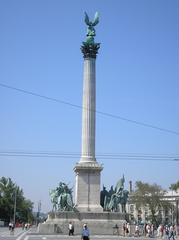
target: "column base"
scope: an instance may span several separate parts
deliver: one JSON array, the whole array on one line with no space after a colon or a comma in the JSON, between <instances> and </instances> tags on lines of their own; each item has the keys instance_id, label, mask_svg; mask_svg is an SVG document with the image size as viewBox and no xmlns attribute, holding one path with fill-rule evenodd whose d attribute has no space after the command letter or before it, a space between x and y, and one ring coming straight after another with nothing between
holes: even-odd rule
<instances>
[{"instance_id":1,"label":"column base","mask_svg":"<svg viewBox=\"0 0 179 240\"><path fill-rule=\"evenodd\" d=\"M95 157L83 156L82 156L79 162L80 164L85 163L91 162L96 163L96 158Z\"/></svg>"},{"instance_id":2,"label":"column base","mask_svg":"<svg viewBox=\"0 0 179 240\"><path fill-rule=\"evenodd\" d=\"M84 161L79 160L81 161L75 165L77 166L74 167L74 171L76 172L80 171L84 171L84 170L88 172L93 171L99 171L99 172L103 170L103 166L96 161L97 160L93 161L89 161L91 160L87 161L86 160Z\"/></svg>"}]
</instances>

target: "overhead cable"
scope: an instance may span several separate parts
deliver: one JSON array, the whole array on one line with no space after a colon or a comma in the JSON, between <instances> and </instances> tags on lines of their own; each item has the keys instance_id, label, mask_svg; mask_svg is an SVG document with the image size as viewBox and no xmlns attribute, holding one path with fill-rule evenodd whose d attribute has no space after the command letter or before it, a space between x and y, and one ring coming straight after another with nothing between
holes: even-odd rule
<instances>
[{"instance_id":1,"label":"overhead cable","mask_svg":"<svg viewBox=\"0 0 179 240\"><path fill-rule=\"evenodd\" d=\"M178 156L174 155L157 155L147 154L149 155L141 154L143 155L135 154L106 154L102 153L104 154L96 154L96 158L105 160L103 159L121 160L148 161L179 161L179 160ZM63 152L59 153L55 152L39 152L19 151L0 151L0 156L3 157L19 157L46 158L75 158L79 159L80 158L80 154L78 153L67 153Z\"/></svg>"},{"instance_id":2,"label":"overhead cable","mask_svg":"<svg viewBox=\"0 0 179 240\"><path fill-rule=\"evenodd\" d=\"M109 117L122 120L122 121L126 121L134 124L146 127L155 129L161 131L177 135L179 135L179 132L177 131L172 130L156 126L146 123L134 120L129 119L121 116L96 110L95 112L98 114ZM15 90L22 93L31 95L42 98L47 100L52 101L63 104L80 109L83 109L83 107L79 105L78 105L68 102L58 99L50 97L36 93L22 89L14 87L1 83L0 82L0 86L6 88L13 90ZM92 109L87 109L90 111L95 111Z\"/></svg>"}]
</instances>

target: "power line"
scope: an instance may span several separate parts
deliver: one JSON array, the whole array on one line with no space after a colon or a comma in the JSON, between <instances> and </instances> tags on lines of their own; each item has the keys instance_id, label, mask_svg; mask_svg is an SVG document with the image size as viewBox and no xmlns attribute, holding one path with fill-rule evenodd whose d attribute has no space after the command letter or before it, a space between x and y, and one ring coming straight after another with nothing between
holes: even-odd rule
<instances>
[{"instance_id":1,"label":"power line","mask_svg":"<svg viewBox=\"0 0 179 240\"><path fill-rule=\"evenodd\" d=\"M158 154L140 153L97 153L96 156L111 156L116 157L120 156L137 157L145 157L164 158L177 158L179 154ZM0 150L0 153L3 154L33 154L50 155L66 155L79 156L82 154L79 152L67 152L61 151L63 152L55 151L36 151L18 150L10 150L6 151Z\"/></svg>"},{"instance_id":2,"label":"power line","mask_svg":"<svg viewBox=\"0 0 179 240\"><path fill-rule=\"evenodd\" d=\"M178 156L174 155L162 155L142 154L143 155L135 154L112 154L105 153L101 154L96 154L96 156L98 159L102 159L121 160L148 161L179 161L179 160ZM81 157L80 154L80 153L54 152L40 152L22 151L0 151L0 156L3 157L21 157L44 158L74 158L78 159Z\"/></svg>"},{"instance_id":3,"label":"power line","mask_svg":"<svg viewBox=\"0 0 179 240\"><path fill-rule=\"evenodd\" d=\"M7 88L18 91L22 93L38 97L48 100L63 104L78 108L82 109L82 107L78 105L72 104L72 103L61 100L54 98L43 95L29 91L14 87L0 83L1 88L2 87Z\"/></svg>"},{"instance_id":4,"label":"power line","mask_svg":"<svg viewBox=\"0 0 179 240\"><path fill-rule=\"evenodd\" d=\"M177 135L179 135L179 132L172 130L164 128L163 128L146 123L134 120L129 119L121 116L108 113L96 110L95 112L98 114L109 117L116 119L120 119L120 120L129 122L137 125L141 125L141 126L155 129L161 131ZM22 93L38 97L51 101L52 101L63 104L80 109L83 109L83 107L79 105L78 105L68 102L58 99L50 97L36 93L22 89L14 87L4 84L0 83L0 86L6 88L13 90L15 90ZM87 109L90 111L95 111L92 109Z\"/></svg>"}]
</instances>

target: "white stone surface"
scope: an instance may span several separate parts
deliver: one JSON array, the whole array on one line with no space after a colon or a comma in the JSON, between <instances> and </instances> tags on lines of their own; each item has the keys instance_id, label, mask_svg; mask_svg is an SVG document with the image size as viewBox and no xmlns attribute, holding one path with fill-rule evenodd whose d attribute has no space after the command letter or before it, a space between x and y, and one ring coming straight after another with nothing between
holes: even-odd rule
<instances>
[{"instance_id":1,"label":"white stone surface","mask_svg":"<svg viewBox=\"0 0 179 240\"><path fill-rule=\"evenodd\" d=\"M83 93L83 102L82 123L82 149L80 162L92 162L96 161L95 156L95 126L96 96L96 79L95 60L97 59L91 58L85 58L84 61L84 72Z\"/></svg>"},{"instance_id":2,"label":"white stone surface","mask_svg":"<svg viewBox=\"0 0 179 240\"><path fill-rule=\"evenodd\" d=\"M83 99L82 124L82 147L81 158L79 162L75 167L74 170L76 174L75 203L75 207L81 212L102 212L103 210L100 204L100 173L102 168L97 162L95 156L95 134L96 102L96 75L95 64L96 58L84 58L84 66Z\"/></svg>"},{"instance_id":3,"label":"white stone surface","mask_svg":"<svg viewBox=\"0 0 179 240\"><path fill-rule=\"evenodd\" d=\"M87 168L83 168L83 166L81 166L77 165L75 169L76 175L76 188L75 205L76 209L77 209L81 212L102 212L103 210L101 206L100 205L100 173L102 169L102 167L98 165L98 167L92 168L93 167Z\"/></svg>"}]
</instances>

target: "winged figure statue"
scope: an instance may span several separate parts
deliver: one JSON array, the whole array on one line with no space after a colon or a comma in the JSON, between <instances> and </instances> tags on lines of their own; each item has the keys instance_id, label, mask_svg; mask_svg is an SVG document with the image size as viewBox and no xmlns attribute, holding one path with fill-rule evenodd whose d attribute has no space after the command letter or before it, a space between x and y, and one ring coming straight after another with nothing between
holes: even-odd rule
<instances>
[{"instance_id":1,"label":"winged figure statue","mask_svg":"<svg viewBox=\"0 0 179 240\"><path fill-rule=\"evenodd\" d=\"M85 13L85 22L87 25L88 26L87 31L86 38L87 36L86 41L86 43L90 44L94 44L94 38L96 34L95 33L94 25L95 27L98 24L99 20L99 13L97 12L95 13L94 20L92 21L90 21L88 16L86 12Z\"/></svg>"}]
</instances>

